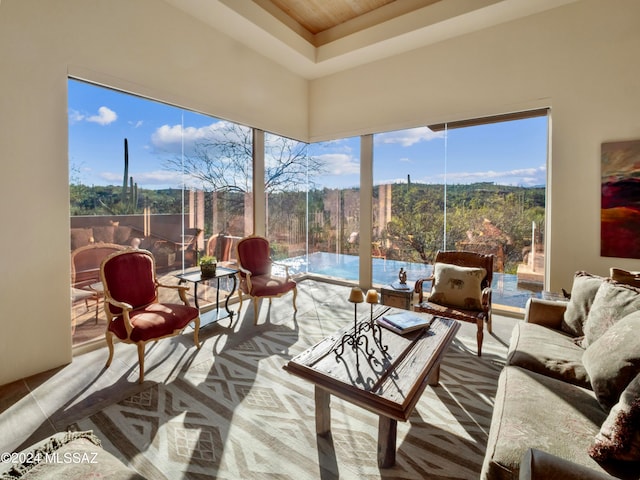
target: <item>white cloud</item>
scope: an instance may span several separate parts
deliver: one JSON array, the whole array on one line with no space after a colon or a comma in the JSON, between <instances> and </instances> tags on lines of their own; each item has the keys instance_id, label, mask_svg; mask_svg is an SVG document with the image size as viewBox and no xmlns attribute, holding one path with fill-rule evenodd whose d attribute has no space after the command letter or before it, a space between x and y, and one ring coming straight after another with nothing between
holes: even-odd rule
<instances>
[{"instance_id":1,"label":"white cloud","mask_svg":"<svg viewBox=\"0 0 640 480\"><path fill-rule=\"evenodd\" d=\"M316 156L316 157L322 164L327 175L348 175L359 174L360 170L360 165L359 160L348 154L336 153L329 153Z\"/></svg>"},{"instance_id":2,"label":"white cloud","mask_svg":"<svg viewBox=\"0 0 640 480\"><path fill-rule=\"evenodd\" d=\"M80 111L73 109L69 109L68 114L70 123L78 123L84 121L88 122L97 123L101 125L107 125L116 121L118 117L116 113L112 110L105 106L101 106L98 110L98 114L89 116L80 112Z\"/></svg>"},{"instance_id":3,"label":"white cloud","mask_svg":"<svg viewBox=\"0 0 640 480\"><path fill-rule=\"evenodd\" d=\"M143 121L141 120L136 121L138 122L129 121L128 123L134 127L132 128L138 128L143 125Z\"/></svg>"},{"instance_id":4,"label":"white cloud","mask_svg":"<svg viewBox=\"0 0 640 480\"><path fill-rule=\"evenodd\" d=\"M226 122L222 121L218 121L206 126L200 127L188 127L184 128L179 124L171 126L166 124L156 129L151 138L151 142L154 148L161 152L180 153L182 149L182 143L184 140L184 148L186 152L191 151L197 142L214 139L218 131L226 128Z\"/></svg>"},{"instance_id":5,"label":"white cloud","mask_svg":"<svg viewBox=\"0 0 640 480\"><path fill-rule=\"evenodd\" d=\"M117 120L117 113L105 106L101 106L98 110L98 114L86 117L86 121L94 123L97 123L101 125L107 125Z\"/></svg>"},{"instance_id":6,"label":"white cloud","mask_svg":"<svg viewBox=\"0 0 640 480\"><path fill-rule=\"evenodd\" d=\"M417 128L388 132L374 135L375 143L380 144L398 144L404 147L408 147L423 141L428 141L444 137L444 132L433 132L427 127L417 127Z\"/></svg>"},{"instance_id":7,"label":"white cloud","mask_svg":"<svg viewBox=\"0 0 640 480\"><path fill-rule=\"evenodd\" d=\"M69 121L72 123L76 123L81 122L86 117L78 111L73 109L70 109L68 113L69 117Z\"/></svg>"}]
</instances>

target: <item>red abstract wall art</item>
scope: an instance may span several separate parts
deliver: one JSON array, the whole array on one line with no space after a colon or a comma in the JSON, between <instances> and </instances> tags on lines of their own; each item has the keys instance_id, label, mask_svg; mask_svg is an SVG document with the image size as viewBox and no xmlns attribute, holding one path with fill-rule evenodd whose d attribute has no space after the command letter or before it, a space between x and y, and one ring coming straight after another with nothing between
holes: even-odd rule
<instances>
[{"instance_id":1,"label":"red abstract wall art","mask_svg":"<svg viewBox=\"0 0 640 480\"><path fill-rule=\"evenodd\" d=\"M601 149L601 255L605 257L640 258L640 140L603 143Z\"/></svg>"}]
</instances>

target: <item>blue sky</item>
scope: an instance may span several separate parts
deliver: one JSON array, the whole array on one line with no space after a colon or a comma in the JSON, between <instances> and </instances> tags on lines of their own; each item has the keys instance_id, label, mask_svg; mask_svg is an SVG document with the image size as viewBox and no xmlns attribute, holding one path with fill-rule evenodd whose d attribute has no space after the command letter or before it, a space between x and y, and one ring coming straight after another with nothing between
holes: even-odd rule
<instances>
[{"instance_id":1,"label":"blue sky","mask_svg":"<svg viewBox=\"0 0 640 480\"><path fill-rule=\"evenodd\" d=\"M141 188L181 187L181 178L165 168L165 159L178 156L221 125L218 119L70 79L68 98L69 128L69 157L72 181L90 185L121 185L123 172L124 138L129 140L129 172ZM374 183L406 182L408 174L413 182L436 183L469 183L487 181L499 184L529 186L546 185L547 125L546 117L479 126L436 133L425 127L374 135ZM317 183L327 187L351 187L359 184L359 138L349 138L309 146L311 154L319 157L326 166L326 172Z\"/></svg>"}]
</instances>

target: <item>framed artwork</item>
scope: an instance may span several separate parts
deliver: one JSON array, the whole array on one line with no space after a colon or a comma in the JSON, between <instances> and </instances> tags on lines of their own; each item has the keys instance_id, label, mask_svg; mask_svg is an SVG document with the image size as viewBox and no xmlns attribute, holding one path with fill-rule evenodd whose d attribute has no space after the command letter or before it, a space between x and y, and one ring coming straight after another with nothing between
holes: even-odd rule
<instances>
[{"instance_id":1,"label":"framed artwork","mask_svg":"<svg viewBox=\"0 0 640 480\"><path fill-rule=\"evenodd\" d=\"M603 143L601 147L601 256L608 257L633 258L640 258L640 140L612 142Z\"/></svg>"}]
</instances>

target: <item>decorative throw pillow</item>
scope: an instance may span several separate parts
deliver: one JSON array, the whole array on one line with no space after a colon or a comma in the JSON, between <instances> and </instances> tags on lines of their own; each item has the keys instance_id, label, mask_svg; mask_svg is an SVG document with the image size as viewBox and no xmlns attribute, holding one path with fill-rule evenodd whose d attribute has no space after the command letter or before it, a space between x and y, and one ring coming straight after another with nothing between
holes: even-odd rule
<instances>
[{"instance_id":1,"label":"decorative throw pillow","mask_svg":"<svg viewBox=\"0 0 640 480\"><path fill-rule=\"evenodd\" d=\"M571 293L570 300L568 304L561 323L561 330L575 337L579 337L583 336L583 326L587 318L597 291L605 278L582 271L575 272Z\"/></svg>"},{"instance_id":2,"label":"decorative throw pillow","mask_svg":"<svg viewBox=\"0 0 640 480\"><path fill-rule=\"evenodd\" d=\"M630 285L637 287L640 287L640 272L636 271L629 271L613 267L610 270L610 276L613 280Z\"/></svg>"},{"instance_id":3,"label":"decorative throw pillow","mask_svg":"<svg viewBox=\"0 0 640 480\"><path fill-rule=\"evenodd\" d=\"M122 226L116 226L114 233L114 242L118 244L123 245L127 244L132 231L132 227Z\"/></svg>"},{"instance_id":4,"label":"decorative throw pillow","mask_svg":"<svg viewBox=\"0 0 640 480\"><path fill-rule=\"evenodd\" d=\"M481 283L487 274L485 268L463 267L442 263L435 263L434 268L434 281L429 300L441 305L445 305L470 310L482 310L482 292Z\"/></svg>"},{"instance_id":5,"label":"decorative throw pillow","mask_svg":"<svg viewBox=\"0 0 640 480\"><path fill-rule=\"evenodd\" d=\"M610 279L606 279L599 288L597 292L583 328L585 337L582 343L582 347L586 348L603 335L605 331L618 321L634 311L640 310L640 288L633 287L629 285L623 284Z\"/></svg>"},{"instance_id":6,"label":"decorative throw pillow","mask_svg":"<svg viewBox=\"0 0 640 480\"><path fill-rule=\"evenodd\" d=\"M72 250L85 246L93 242L92 233L92 229L88 228L70 228L70 246Z\"/></svg>"},{"instance_id":7,"label":"decorative throw pillow","mask_svg":"<svg viewBox=\"0 0 640 480\"><path fill-rule=\"evenodd\" d=\"M590 345L584 352L582 356L583 365L588 373L591 385L600 404L607 410L617 403L621 394L633 378L640 374L640 343L637 336L640 332L640 310L628 315L609 328L604 334Z\"/></svg>"},{"instance_id":8,"label":"decorative throw pillow","mask_svg":"<svg viewBox=\"0 0 640 480\"><path fill-rule=\"evenodd\" d=\"M640 461L640 375L637 375L623 392L618 403L613 407L601 427L592 444L588 450L588 454L597 461L617 460L626 461Z\"/></svg>"},{"instance_id":9,"label":"decorative throw pillow","mask_svg":"<svg viewBox=\"0 0 640 480\"><path fill-rule=\"evenodd\" d=\"M114 243L114 238L115 226L97 226L93 228L93 236L96 243L100 242L109 243Z\"/></svg>"}]
</instances>

